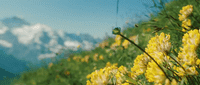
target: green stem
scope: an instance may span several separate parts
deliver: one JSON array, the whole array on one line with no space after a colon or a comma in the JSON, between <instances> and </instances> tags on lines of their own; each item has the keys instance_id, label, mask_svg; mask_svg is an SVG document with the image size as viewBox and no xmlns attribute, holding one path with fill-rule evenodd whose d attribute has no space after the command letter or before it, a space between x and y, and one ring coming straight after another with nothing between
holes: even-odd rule
<instances>
[{"instance_id":1,"label":"green stem","mask_svg":"<svg viewBox=\"0 0 200 85\"><path fill-rule=\"evenodd\" d=\"M164 69L156 62L152 56L151 56L144 50L132 41L121 34L119 34L119 35L127 40L133 44L142 51L150 57L158 66L163 72L167 78L171 81L170 79L164 71Z\"/></svg>"},{"instance_id":2,"label":"green stem","mask_svg":"<svg viewBox=\"0 0 200 85\"><path fill-rule=\"evenodd\" d=\"M194 85L192 84L191 83L190 79L186 76L187 79L189 84L189 85Z\"/></svg>"},{"instance_id":3,"label":"green stem","mask_svg":"<svg viewBox=\"0 0 200 85\"><path fill-rule=\"evenodd\" d=\"M178 63L179 67L180 65L181 67L185 72L185 69L178 61L173 58L174 57L168 56L171 58L177 63Z\"/></svg>"},{"instance_id":4,"label":"green stem","mask_svg":"<svg viewBox=\"0 0 200 85\"><path fill-rule=\"evenodd\" d=\"M177 29L172 29L168 28L166 29L174 30L178 31L182 33L186 33L182 31ZM187 29L186 28L186 30L187 30Z\"/></svg>"},{"instance_id":5,"label":"green stem","mask_svg":"<svg viewBox=\"0 0 200 85\"><path fill-rule=\"evenodd\" d=\"M180 77L181 81L183 79L179 76L177 75L179 74L177 74L173 71L171 69L167 68L169 70L174 74L177 76L178 76L179 79ZM177 78L176 81L178 81Z\"/></svg>"},{"instance_id":6,"label":"green stem","mask_svg":"<svg viewBox=\"0 0 200 85\"><path fill-rule=\"evenodd\" d=\"M196 77L198 82L200 83L199 78L198 80L198 76Z\"/></svg>"},{"instance_id":7,"label":"green stem","mask_svg":"<svg viewBox=\"0 0 200 85\"><path fill-rule=\"evenodd\" d=\"M195 81L193 80L191 76L189 76L190 80L192 81L192 85L195 85Z\"/></svg>"},{"instance_id":8,"label":"green stem","mask_svg":"<svg viewBox=\"0 0 200 85\"><path fill-rule=\"evenodd\" d=\"M199 80L198 82L194 76L190 76L196 81L194 82L200 83Z\"/></svg>"}]
</instances>

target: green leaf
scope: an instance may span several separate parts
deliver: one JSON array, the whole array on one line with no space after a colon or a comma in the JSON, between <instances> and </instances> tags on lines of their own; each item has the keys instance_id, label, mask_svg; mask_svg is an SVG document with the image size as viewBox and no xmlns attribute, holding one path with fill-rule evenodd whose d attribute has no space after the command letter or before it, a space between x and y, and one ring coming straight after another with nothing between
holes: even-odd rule
<instances>
[{"instance_id":1,"label":"green leaf","mask_svg":"<svg viewBox=\"0 0 200 85\"><path fill-rule=\"evenodd\" d=\"M138 85L137 82L138 81L133 80L133 79L127 76L124 76L127 78L125 79L133 83L134 84Z\"/></svg>"}]
</instances>

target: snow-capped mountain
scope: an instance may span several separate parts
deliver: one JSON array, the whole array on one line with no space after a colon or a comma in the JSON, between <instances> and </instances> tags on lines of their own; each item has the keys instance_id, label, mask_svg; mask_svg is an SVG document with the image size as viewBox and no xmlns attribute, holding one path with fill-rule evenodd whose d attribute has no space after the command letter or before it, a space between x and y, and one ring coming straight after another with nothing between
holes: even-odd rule
<instances>
[{"instance_id":1,"label":"snow-capped mountain","mask_svg":"<svg viewBox=\"0 0 200 85\"><path fill-rule=\"evenodd\" d=\"M91 35L87 34L82 34L76 35L78 34L72 34L65 32L62 30L54 30L46 25L42 24L31 24L24 20L17 17L14 17L10 18L6 18L1 20L0 23L0 48L4 50L7 54L9 54L13 55L17 59L26 61L32 64L41 64L41 60L47 58L51 58L56 56L55 52L56 53L57 53L62 49L77 51L78 50L77 46L80 45L82 50L89 50L93 49L98 42L101 42L101 39L94 39ZM2 56L0 56L0 57L4 57Z\"/></svg>"}]
</instances>

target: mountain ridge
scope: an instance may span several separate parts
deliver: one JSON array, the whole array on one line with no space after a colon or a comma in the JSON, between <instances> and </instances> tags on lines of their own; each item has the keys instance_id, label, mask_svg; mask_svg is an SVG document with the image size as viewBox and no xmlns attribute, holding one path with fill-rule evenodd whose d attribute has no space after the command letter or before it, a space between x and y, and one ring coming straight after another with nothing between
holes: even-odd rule
<instances>
[{"instance_id":1,"label":"mountain ridge","mask_svg":"<svg viewBox=\"0 0 200 85\"><path fill-rule=\"evenodd\" d=\"M31 24L26 21L15 16L11 18L6 18L0 21L1 22L0 27L0 33L1 31L0 35L0 48L4 50L6 54L8 54L13 55L16 59L28 62L30 63L26 66L29 66L30 68L30 64L34 65L41 66L41 60L47 61L47 63L50 62L48 58L52 58L57 56L58 55L54 55L64 49L66 51L70 50L77 51L81 49L82 50L92 50L95 46L97 43L103 41L99 39L100 38L94 39L91 35L87 34L82 34L78 35L71 33L63 32L65 31L60 32L57 30L55 30L48 26L43 24L38 23L36 24ZM81 48L77 48L78 45L81 45Z\"/></svg>"}]
</instances>

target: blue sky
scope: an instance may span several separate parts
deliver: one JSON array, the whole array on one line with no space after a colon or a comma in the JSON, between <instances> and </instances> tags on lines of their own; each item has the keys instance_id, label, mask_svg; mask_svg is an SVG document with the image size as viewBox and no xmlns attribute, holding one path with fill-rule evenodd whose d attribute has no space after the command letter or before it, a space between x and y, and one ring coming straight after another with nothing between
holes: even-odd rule
<instances>
[{"instance_id":1,"label":"blue sky","mask_svg":"<svg viewBox=\"0 0 200 85\"><path fill-rule=\"evenodd\" d=\"M33 24L39 23L47 25L56 30L60 29L65 31L69 33L87 33L97 38L97 37L102 38L104 37L107 31L108 35L112 35L112 27L116 27L116 6L117 0L2 0L0 4L0 19L6 18L8 17L17 16ZM142 15L150 13L146 10L152 10L145 7L143 4L146 4L150 6L154 6L152 0L119 0L119 5L118 18L117 22L119 27L123 27L124 26L126 21L129 20L136 21L136 22L140 19L149 19L146 17L139 18L134 15ZM159 0L154 0L157 1Z\"/></svg>"}]
</instances>

